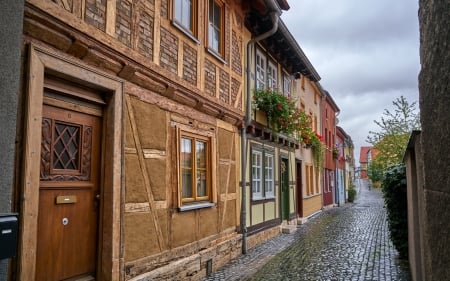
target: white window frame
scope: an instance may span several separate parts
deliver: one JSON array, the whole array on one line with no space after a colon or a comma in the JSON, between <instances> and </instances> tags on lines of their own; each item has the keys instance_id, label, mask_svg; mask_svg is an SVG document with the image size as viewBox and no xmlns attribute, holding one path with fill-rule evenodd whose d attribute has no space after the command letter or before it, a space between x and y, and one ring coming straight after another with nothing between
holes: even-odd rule
<instances>
[{"instance_id":1,"label":"white window frame","mask_svg":"<svg viewBox=\"0 0 450 281\"><path fill-rule=\"evenodd\" d=\"M263 197L263 181L262 183L263 175L263 155L262 151L256 150L252 150L252 163L251 161L252 169L252 198L255 199L262 199Z\"/></svg>"},{"instance_id":2,"label":"white window frame","mask_svg":"<svg viewBox=\"0 0 450 281\"><path fill-rule=\"evenodd\" d=\"M255 68L256 89L266 89L266 75L267 59L264 53L257 49L256 51L255 66L256 70Z\"/></svg>"},{"instance_id":3,"label":"white window frame","mask_svg":"<svg viewBox=\"0 0 450 281\"><path fill-rule=\"evenodd\" d=\"M252 148L251 157L251 169L252 183L252 200L258 200L271 199L275 198L275 155L273 151L261 148Z\"/></svg>"},{"instance_id":4,"label":"white window frame","mask_svg":"<svg viewBox=\"0 0 450 281\"><path fill-rule=\"evenodd\" d=\"M267 67L267 84L268 88L273 89L271 90L276 90L278 85L277 84L277 68L275 64L271 61L269 61Z\"/></svg>"},{"instance_id":5,"label":"white window frame","mask_svg":"<svg viewBox=\"0 0 450 281\"><path fill-rule=\"evenodd\" d=\"M290 76L286 74L284 74L283 77L283 91L284 95L289 96L292 94L292 80Z\"/></svg>"},{"instance_id":6,"label":"white window frame","mask_svg":"<svg viewBox=\"0 0 450 281\"><path fill-rule=\"evenodd\" d=\"M264 157L264 166L265 170L264 179L265 179L264 194L266 198L273 198L275 197L274 192L274 174L275 176L274 170L275 164L274 166L275 158L273 153L265 152Z\"/></svg>"}]
</instances>

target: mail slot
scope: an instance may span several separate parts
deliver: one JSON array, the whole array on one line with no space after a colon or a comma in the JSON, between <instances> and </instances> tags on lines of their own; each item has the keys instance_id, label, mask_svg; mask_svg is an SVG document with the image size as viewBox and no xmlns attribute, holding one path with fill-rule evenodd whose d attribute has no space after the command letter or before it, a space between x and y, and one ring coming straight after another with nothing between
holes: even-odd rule
<instances>
[{"instance_id":1,"label":"mail slot","mask_svg":"<svg viewBox=\"0 0 450 281\"><path fill-rule=\"evenodd\" d=\"M18 227L18 214L13 214L0 214L0 259L4 259L8 258L15 257L17 252Z\"/></svg>"},{"instance_id":2,"label":"mail slot","mask_svg":"<svg viewBox=\"0 0 450 281\"><path fill-rule=\"evenodd\" d=\"M56 199L56 204L69 204L76 203L77 201L77 197L74 195L66 195L64 196L57 196Z\"/></svg>"}]
</instances>

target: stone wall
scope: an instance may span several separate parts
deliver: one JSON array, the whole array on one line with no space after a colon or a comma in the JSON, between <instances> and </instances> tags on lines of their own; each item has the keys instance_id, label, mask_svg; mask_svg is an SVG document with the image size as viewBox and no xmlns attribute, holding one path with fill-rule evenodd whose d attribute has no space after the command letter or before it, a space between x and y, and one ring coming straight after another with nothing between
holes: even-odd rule
<instances>
[{"instance_id":1,"label":"stone wall","mask_svg":"<svg viewBox=\"0 0 450 281\"><path fill-rule=\"evenodd\" d=\"M422 66L419 78L420 114L422 131L421 135L424 179L424 205L421 211L424 215L423 233L424 247L424 275L427 280L448 280L450 276L450 226L448 222L450 218L450 178L449 174L450 160L450 147L447 143L450 135L450 126L448 109L450 105L449 85L450 77L450 54L448 50L450 34L450 19L447 12L450 8L450 2L446 0L431 1L419 0L420 43L420 50L421 62Z\"/></svg>"},{"instance_id":2,"label":"stone wall","mask_svg":"<svg viewBox=\"0 0 450 281\"><path fill-rule=\"evenodd\" d=\"M13 192L15 170L14 165L16 133L17 107L20 76L20 57L23 14L23 9L24 1L10 0L0 1L0 58L0 118L2 122L0 129L0 157L2 161L0 172L0 213L9 213L13 208L12 196ZM0 260L0 281L7 280L8 266L9 259Z\"/></svg>"}]
</instances>

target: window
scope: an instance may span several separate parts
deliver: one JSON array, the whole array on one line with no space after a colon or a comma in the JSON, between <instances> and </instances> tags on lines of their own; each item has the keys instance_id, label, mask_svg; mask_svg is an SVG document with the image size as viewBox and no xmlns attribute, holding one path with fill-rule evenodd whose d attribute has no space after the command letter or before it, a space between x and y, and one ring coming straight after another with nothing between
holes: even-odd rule
<instances>
[{"instance_id":1,"label":"window","mask_svg":"<svg viewBox=\"0 0 450 281\"><path fill-rule=\"evenodd\" d=\"M180 176L181 198L181 205L191 202L209 202L211 199L211 181L210 176L211 172L210 155L210 139L208 138L182 132L180 140Z\"/></svg>"},{"instance_id":2,"label":"window","mask_svg":"<svg viewBox=\"0 0 450 281\"><path fill-rule=\"evenodd\" d=\"M315 169L315 193L318 194L319 192L319 175L320 171L319 169Z\"/></svg>"},{"instance_id":3,"label":"window","mask_svg":"<svg viewBox=\"0 0 450 281\"><path fill-rule=\"evenodd\" d=\"M208 34L208 47L215 51L215 52L223 56L223 44L224 26L223 22L224 18L224 10L223 3L219 1L213 0L209 0L209 11Z\"/></svg>"},{"instance_id":4,"label":"window","mask_svg":"<svg viewBox=\"0 0 450 281\"><path fill-rule=\"evenodd\" d=\"M314 117L313 126L314 124L313 128L315 132L318 132L318 118L316 114L314 114Z\"/></svg>"},{"instance_id":5,"label":"window","mask_svg":"<svg viewBox=\"0 0 450 281\"><path fill-rule=\"evenodd\" d=\"M276 90L277 86L277 69L275 64L271 62L268 63L267 72L267 82L268 88L273 89L271 90Z\"/></svg>"},{"instance_id":6,"label":"window","mask_svg":"<svg viewBox=\"0 0 450 281\"><path fill-rule=\"evenodd\" d=\"M256 200L268 198L274 198L275 194L274 193L274 177L275 173L274 169L275 165L274 160L274 155L271 151L252 149L252 163L251 161L252 169L252 199Z\"/></svg>"},{"instance_id":7,"label":"window","mask_svg":"<svg viewBox=\"0 0 450 281\"><path fill-rule=\"evenodd\" d=\"M313 194L314 187L313 189L314 182L313 171L313 166L311 165L306 165L306 196L309 196Z\"/></svg>"},{"instance_id":8,"label":"window","mask_svg":"<svg viewBox=\"0 0 450 281\"><path fill-rule=\"evenodd\" d=\"M265 156L265 162L264 160L265 168L265 175L264 173L265 179L265 196L268 197L274 197L274 158L273 154L266 153Z\"/></svg>"},{"instance_id":9,"label":"window","mask_svg":"<svg viewBox=\"0 0 450 281\"><path fill-rule=\"evenodd\" d=\"M256 88L259 89L265 89L266 87L266 79L265 81L266 75L266 57L258 50L257 49L256 56Z\"/></svg>"},{"instance_id":10,"label":"window","mask_svg":"<svg viewBox=\"0 0 450 281\"><path fill-rule=\"evenodd\" d=\"M305 165L306 171L306 196L309 196L314 195L319 193L319 169L317 169L312 165Z\"/></svg>"},{"instance_id":11,"label":"window","mask_svg":"<svg viewBox=\"0 0 450 281\"><path fill-rule=\"evenodd\" d=\"M288 96L289 97L291 95L292 91L292 82L290 77L286 74L285 74L283 78L283 91L284 95Z\"/></svg>"},{"instance_id":12,"label":"window","mask_svg":"<svg viewBox=\"0 0 450 281\"><path fill-rule=\"evenodd\" d=\"M253 151L252 154L252 188L253 198L256 199L262 198L262 152L258 151Z\"/></svg>"},{"instance_id":13,"label":"window","mask_svg":"<svg viewBox=\"0 0 450 281\"><path fill-rule=\"evenodd\" d=\"M175 25L186 31L192 35L196 36L197 30L196 22L197 16L197 0L174 0L174 6L173 8L174 14L173 16Z\"/></svg>"}]
</instances>

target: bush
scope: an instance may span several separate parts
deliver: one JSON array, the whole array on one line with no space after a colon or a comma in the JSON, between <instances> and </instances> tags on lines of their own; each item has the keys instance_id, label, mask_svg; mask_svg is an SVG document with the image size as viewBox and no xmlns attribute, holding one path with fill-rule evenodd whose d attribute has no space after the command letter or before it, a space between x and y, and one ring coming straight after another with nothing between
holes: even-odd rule
<instances>
[{"instance_id":1,"label":"bush","mask_svg":"<svg viewBox=\"0 0 450 281\"><path fill-rule=\"evenodd\" d=\"M354 200L356 196L356 190L354 186L355 185L350 185L348 189L348 202L354 202Z\"/></svg>"},{"instance_id":2,"label":"bush","mask_svg":"<svg viewBox=\"0 0 450 281\"><path fill-rule=\"evenodd\" d=\"M384 196L384 200L387 211L389 231L391 239L401 258L408 258L408 243L407 208L407 197L406 174L406 167L402 164L398 164L386 170L383 179L381 187Z\"/></svg>"}]
</instances>

